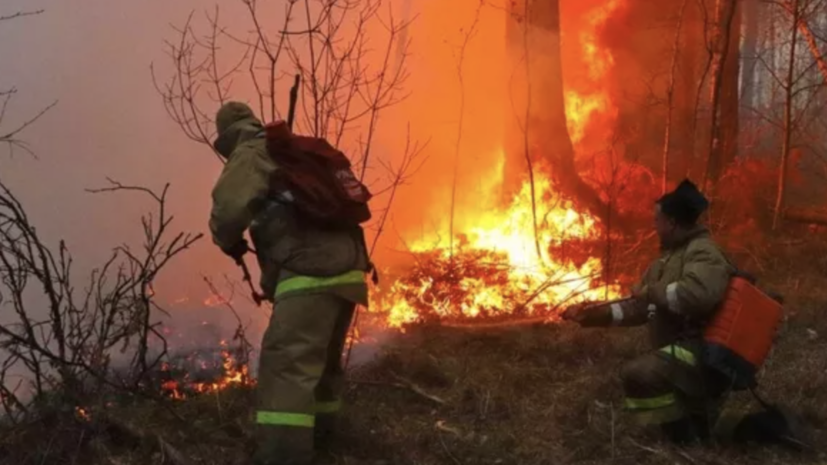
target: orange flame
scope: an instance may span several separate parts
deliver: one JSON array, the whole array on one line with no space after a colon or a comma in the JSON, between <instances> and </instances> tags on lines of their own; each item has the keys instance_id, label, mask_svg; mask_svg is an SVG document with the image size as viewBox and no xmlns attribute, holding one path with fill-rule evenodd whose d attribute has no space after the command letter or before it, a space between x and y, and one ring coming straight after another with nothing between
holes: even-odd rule
<instances>
[{"instance_id":1,"label":"orange flame","mask_svg":"<svg viewBox=\"0 0 827 465\"><path fill-rule=\"evenodd\" d=\"M250 375L247 363L240 363L227 348L227 342L223 340L219 343L224 348L221 352L221 366L222 374L217 380L206 382L190 382L188 373L184 375L182 380L168 380L162 383L160 390L172 399L181 400L188 398L186 392L197 394L206 394L218 392L234 386L255 386L255 381ZM210 368L205 361L200 361L200 367L205 370ZM164 362L161 367L161 371L170 371L169 365Z\"/></svg>"},{"instance_id":2,"label":"orange flame","mask_svg":"<svg viewBox=\"0 0 827 465\"><path fill-rule=\"evenodd\" d=\"M560 305L570 302L616 298L620 296L619 287L602 281L602 260L584 251L589 243L598 243L603 237L602 226L596 218L578 208L576 200L563 198L553 185L549 170L535 167L533 185L528 180L506 208L502 208L497 195L503 166L498 166L483 182L489 184L472 212L457 213L453 237L446 224L433 236L419 239L408 245L417 262L407 274L377 293L371 306L371 312L385 313L386 325L399 328L411 323L432 319L442 322L467 319L494 318L510 319L519 318L553 317ZM615 63L611 50L600 45L599 32L624 1L610 0L591 9L581 31L575 36L582 51L583 74L564 93L568 127L572 141L576 146L591 133L590 125L597 125L617 113L604 81ZM573 248L582 247L579 254L565 251L571 243ZM498 160L506 160L504 150L500 149Z\"/></svg>"},{"instance_id":3,"label":"orange flame","mask_svg":"<svg viewBox=\"0 0 827 465\"><path fill-rule=\"evenodd\" d=\"M75 410L75 415L77 419L82 421L89 422L91 421L91 416L87 410L86 409L76 405Z\"/></svg>"},{"instance_id":4,"label":"orange flame","mask_svg":"<svg viewBox=\"0 0 827 465\"><path fill-rule=\"evenodd\" d=\"M549 177L539 176L535 180L536 198L542 201L536 208L539 222L535 239L531 185L527 182L508 208L483 210L473 218L473 225L455 240L453 256L450 243L445 237L417 241L410 250L428 262L429 269L417 279L399 279L371 306L387 312L387 324L392 327L400 327L424 319L423 309L427 309L441 319L520 316L531 317L554 310L563 302L612 298L620 294L616 286L600 286L598 280L601 270L600 258L590 257L580 263L555 256L549 249L566 241L599 240L600 233L595 219L587 214L578 212L572 203L563 201L555 194Z\"/></svg>"},{"instance_id":5,"label":"orange flame","mask_svg":"<svg viewBox=\"0 0 827 465\"><path fill-rule=\"evenodd\" d=\"M614 57L609 49L599 46L598 31L605 25L607 21L621 6L621 0L610 0L592 10L588 16L587 27L579 33L579 38L587 71L587 80L598 90L568 90L565 94L565 101L569 130L572 140L575 144L581 141L586 134L587 126L593 116L613 110L611 99L600 87L606 76L615 64Z\"/></svg>"}]
</instances>

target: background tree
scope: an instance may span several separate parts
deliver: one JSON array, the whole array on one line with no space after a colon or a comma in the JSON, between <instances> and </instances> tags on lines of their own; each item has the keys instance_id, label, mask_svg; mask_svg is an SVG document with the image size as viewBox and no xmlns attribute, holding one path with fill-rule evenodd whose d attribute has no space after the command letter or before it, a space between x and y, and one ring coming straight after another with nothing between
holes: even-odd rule
<instances>
[{"instance_id":1,"label":"background tree","mask_svg":"<svg viewBox=\"0 0 827 465\"><path fill-rule=\"evenodd\" d=\"M737 0L717 0L715 10L710 41L710 47L712 54L710 73L710 131L709 144L702 183L707 189L712 188L720 175L721 167L725 162L725 149L735 150L730 140L737 138L737 127L731 127L737 123L737 91L732 93L733 87L737 88L738 64L738 28L740 24L739 15L740 10ZM734 110L736 117L734 121L730 119Z\"/></svg>"}]
</instances>

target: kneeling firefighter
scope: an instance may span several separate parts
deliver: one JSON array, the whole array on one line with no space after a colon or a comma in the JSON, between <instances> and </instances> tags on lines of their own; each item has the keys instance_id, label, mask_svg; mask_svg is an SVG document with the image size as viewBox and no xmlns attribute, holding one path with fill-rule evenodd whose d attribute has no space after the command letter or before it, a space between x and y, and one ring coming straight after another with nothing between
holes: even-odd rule
<instances>
[{"instance_id":1,"label":"kneeling firefighter","mask_svg":"<svg viewBox=\"0 0 827 465\"><path fill-rule=\"evenodd\" d=\"M666 194L655 203L655 228L660 240L662 254L645 272L642 279L632 290L632 297L606 303L577 305L564 312L563 318L586 327L633 326L648 325L652 344L655 350L631 361L622 368L621 377L625 395L624 408L638 424L658 426L673 441L683 443L714 438L724 441L778 440L795 447L799 442L791 436L789 417L758 399L766 409L748 415L732 412L721 415L724 401L729 391L754 388L756 371L769 351L781 314L780 304L757 289L751 280L735 268L698 220L708 207L708 201L692 182L685 180L672 192Z\"/></svg>"},{"instance_id":2,"label":"kneeling firefighter","mask_svg":"<svg viewBox=\"0 0 827 465\"><path fill-rule=\"evenodd\" d=\"M222 106L216 116L217 136L213 146L227 161L212 193L213 203L209 224L214 243L241 265L248 248L244 233L249 228L261 272L261 285L266 299L275 305L262 342L257 386L256 437L257 447L252 461L257 465L307 465L313 461L314 447L324 446L331 433L341 404L340 394L343 382L342 352L356 305L367 305L366 273L371 269L359 220L342 227L333 227L316 220L347 213L353 204L365 210L370 193L352 177L348 160L323 140L293 135L284 121L264 126L245 103L231 102ZM337 195L348 190L357 199L345 206ZM336 172L326 172L331 160L338 163ZM302 181L319 184L303 190ZM344 190L335 182L351 181ZM301 196L312 190L318 197ZM319 179L328 180L331 184L318 183Z\"/></svg>"}]
</instances>

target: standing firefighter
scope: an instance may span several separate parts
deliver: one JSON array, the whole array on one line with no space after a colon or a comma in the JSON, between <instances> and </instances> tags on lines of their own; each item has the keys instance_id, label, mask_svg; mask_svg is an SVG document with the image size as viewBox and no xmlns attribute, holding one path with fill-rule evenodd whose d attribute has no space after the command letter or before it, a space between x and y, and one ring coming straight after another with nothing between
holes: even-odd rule
<instances>
[{"instance_id":1,"label":"standing firefighter","mask_svg":"<svg viewBox=\"0 0 827 465\"><path fill-rule=\"evenodd\" d=\"M730 282L741 275L727 259L706 228L696 222L708 207L708 201L689 180L685 180L674 190L656 201L655 228L660 240L662 254L646 271L642 279L633 289L631 298L608 303L574 306L562 316L585 327L637 326L648 324L653 351L635 359L624 366L621 375L625 396L625 409L638 424L658 426L673 441L683 443L709 439L711 434L723 440L781 440L793 446L786 418L775 407L745 416L734 412L719 415L727 392L743 383L742 389L754 387L753 372L744 377L734 374L741 367L727 366L733 360L723 359L723 369L711 363L718 349L709 343L707 330L712 324L728 293ZM757 319L756 309L744 308L746 319ZM766 330L758 338L765 337L767 349L773 336Z\"/></svg>"},{"instance_id":2,"label":"standing firefighter","mask_svg":"<svg viewBox=\"0 0 827 465\"><path fill-rule=\"evenodd\" d=\"M246 104L231 102L221 107L216 116L217 134L214 147L227 161L212 193L213 205L209 222L214 243L241 265L248 247L243 235L249 227L261 272L261 285L266 299L275 303L271 319L263 338L259 370L256 417L257 429L257 448L253 461L256 465L304 465L312 462L314 447L329 439L341 402L340 396L343 380L341 356L356 305L367 305L366 273L369 263L359 225L344 227L322 227L305 215L305 206L300 188L285 189L292 173L285 173L292 156L300 160L317 161L315 149L322 148L337 156L341 154L321 139L293 136L283 123L265 127ZM284 138L271 137L272 128ZM324 162L312 166L325 168ZM311 176L304 176L304 180L316 180Z\"/></svg>"}]
</instances>

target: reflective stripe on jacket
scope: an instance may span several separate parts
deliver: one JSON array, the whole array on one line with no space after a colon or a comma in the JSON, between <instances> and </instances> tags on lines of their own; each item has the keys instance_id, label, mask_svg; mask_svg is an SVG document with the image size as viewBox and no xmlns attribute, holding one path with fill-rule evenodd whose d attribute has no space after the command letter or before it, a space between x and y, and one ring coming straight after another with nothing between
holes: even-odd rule
<instances>
[{"instance_id":1,"label":"reflective stripe on jacket","mask_svg":"<svg viewBox=\"0 0 827 465\"><path fill-rule=\"evenodd\" d=\"M367 304L367 286L365 280L365 275L363 271L354 270L332 277L315 277L296 275L280 280L277 285L274 296L276 301L295 295L304 295L322 292L332 292L350 301L365 305Z\"/></svg>"}]
</instances>

